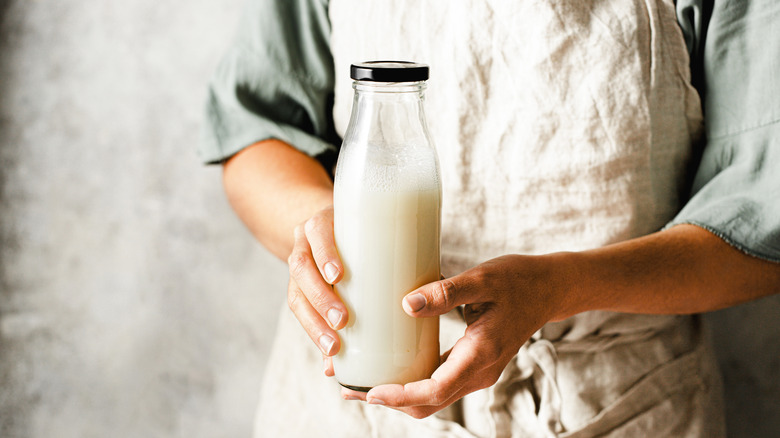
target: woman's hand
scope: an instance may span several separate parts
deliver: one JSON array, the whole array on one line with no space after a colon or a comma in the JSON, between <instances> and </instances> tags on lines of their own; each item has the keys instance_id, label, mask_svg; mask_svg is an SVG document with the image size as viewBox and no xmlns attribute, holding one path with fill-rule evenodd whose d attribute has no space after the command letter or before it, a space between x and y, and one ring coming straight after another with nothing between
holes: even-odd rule
<instances>
[{"instance_id":1,"label":"woman's hand","mask_svg":"<svg viewBox=\"0 0 780 438\"><path fill-rule=\"evenodd\" d=\"M559 253L542 256L506 256L494 259L452 278L428 284L407 295L403 302L404 309L412 316L440 315L463 303L468 326L465 334L444 357L444 361L429 379L402 385L381 385L366 393L342 390L343 397L365 400L400 410L416 418L422 418L440 410L467 394L495 383L504 367L525 341L547 321L563 319L583 311L600 310L647 314L685 314L712 311L776 293L780 282L780 264L763 260L744 254L707 230L691 225L679 225L660 232L596 249L577 253Z\"/></svg>"},{"instance_id":2,"label":"woman's hand","mask_svg":"<svg viewBox=\"0 0 780 438\"><path fill-rule=\"evenodd\" d=\"M331 287L341 279L343 272L343 267L335 247L333 225L333 208L330 206L318 212L312 217L295 228L293 249L288 259L290 278L288 289L288 305L309 336L322 352L326 375L333 376L331 357L340 350L340 341L336 331L345 326L348 320L347 308L335 293Z\"/></svg>"},{"instance_id":3,"label":"woman's hand","mask_svg":"<svg viewBox=\"0 0 780 438\"><path fill-rule=\"evenodd\" d=\"M366 394L342 388L342 396L347 399L358 399L400 410L416 418L426 417L446 407L468 394L494 384L509 361L532 334L548 321L569 316L564 302L564 281L570 276L558 268L569 264L555 263L554 258L566 257L564 253L538 257L509 255L493 259L459 275L426 285L406 295L403 301L404 310L411 316L424 317L444 314L457 306L464 305L464 316L468 326L463 337L443 357L443 362L430 379L400 385L394 384L377 386Z\"/></svg>"}]
</instances>

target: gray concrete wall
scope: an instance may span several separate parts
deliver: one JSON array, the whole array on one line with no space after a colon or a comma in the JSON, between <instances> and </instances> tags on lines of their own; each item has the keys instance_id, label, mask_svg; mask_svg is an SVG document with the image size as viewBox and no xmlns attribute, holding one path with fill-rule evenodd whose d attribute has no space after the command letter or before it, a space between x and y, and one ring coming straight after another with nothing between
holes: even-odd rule
<instances>
[{"instance_id":1,"label":"gray concrete wall","mask_svg":"<svg viewBox=\"0 0 780 438\"><path fill-rule=\"evenodd\" d=\"M256 245L231 212L221 192L219 168L202 168L193 153L200 129L204 85L233 32L242 0L166 0L102 1L0 0L0 381L0 437L248 437L262 372L278 309L283 304L286 285L285 266ZM776 297L708 316L727 385L730 423L733 437L780 436L780 298Z\"/></svg>"},{"instance_id":2,"label":"gray concrete wall","mask_svg":"<svg viewBox=\"0 0 780 438\"><path fill-rule=\"evenodd\" d=\"M201 167L194 153L200 133L206 82L233 33L242 0L22 1L0 2L0 137L2 277L0 303L0 437L249 437L264 362L278 311L286 292L286 268L255 244L230 210L221 191L219 168Z\"/></svg>"}]
</instances>

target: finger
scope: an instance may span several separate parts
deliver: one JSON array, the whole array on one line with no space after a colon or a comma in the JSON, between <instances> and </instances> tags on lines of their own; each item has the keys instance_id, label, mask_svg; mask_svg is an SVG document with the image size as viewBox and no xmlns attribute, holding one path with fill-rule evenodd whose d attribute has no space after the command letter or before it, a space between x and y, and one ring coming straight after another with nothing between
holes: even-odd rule
<instances>
[{"instance_id":1,"label":"finger","mask_svg":"<svg viewBox=\"0 0 780 438\"><path fill-rule=\"evenodd\" d=\"M329 322L331 327L335 329L341 329L347 322L347 308L335 293L330 285L324 281L312 258L311 251L302 225L295 228L295 241L294 248L288 260L290 275L295 281L301 291L303 291L309 303L323 319Z\"/></svg>"},{"instance_id":2,"label":"finger","mask_svg":"<svg viewBox=\"0 0 780 438\"><path fill-rule=\"evenodd\" d=\"M323 364L324 374L329 377L333 377L335 375L332 362L332 358L323 354Z\"/></svg>"},{"instance_id":3,"label":"finger","mask_svg":"<svg viewBox=\"0 0 780 438\"><path fill-rule=\"evenodd\" d=\"M413 417L413 418L420 419L427 417L443 409L444 409L474 390L467 388L463 388L445 402L437 406L422 406L400 407L390 405L386 407L402 412ZM353 400L366 401L366 393L352 390L346 388L342 388L342 397L346 400ZM375 405L377 399L373 399Z\"/></svg>"},{"instance_id":4,"label":"finger","mask_svg":"<svg viewBox=\"0 0 780 438\"><path fill-rule=\"evenodd\" d=\"M452 351L452 348L451 348L444 353L440 355L440 359L439 363L442 364L447 360Z\"/></svg>"},{"instance_id":5,"label":"finger","mask_svg":"<svg viewBox=\"0 0 780 438\"><path fill-rule=\"evenodd\" d=\"M366 392L361 392L346 388L343 387L341 391L342 398L346 400L357 400L366 401ZM440 356L440 363L443 363L451 353L452 349L450 349ZM377 404L375 398L375 404ZM396 408L392 406L388 407Z\"/></svg>"},{"instance_id":6,"label":"finger","mask_svg":"<svg viewBox=\"0 0 780 438\"><path fill-rule=\"evenodd\" d=\"M489 365L482 359L478 343L474 338L463 336L453 347L447 359L433 374L430 379L421 380L401 385L394 384L377 386L369 391L366 396L366 400L372 404L379 404L392 407L433 406L442 406L464 388L472 390L486 381L480 372Z\"/></svg>"},{"instance_id":7,"label":"finger","mask_svg":"<svg viewBox=\"0 0 780 438\"><path fill-rule=\"evenodd\" d=\"M485 288L480 286L476 277L470 270L457 276L427 284L407 294L402 301L402 305L407 314L417 317L425 317L445 314L457 306L484 301L487 299Z\"/></svg>"},{"instance_id":8,"label":"finger","mask_svg":"<svg viewBox=\"0 0 780 438\"><path fill-rule=\"evenodd\" d=\"M387 406L390 408L404 413L413 417L413 418L420 419L427 417L449 406L460 399L464 397L473 391L466 388L463 388L443 404L436 406L423 406L401 407Z\"/></svg>"},{"instance_id":9,"label":"finger","mask_svg":"<svg viewBox=\"0 0 780 438\"><path fill-rule=\"evenodd\" d=\"M342 387L341 392L342 398L345 400L353 400L366 401L366 392L362 392L353 390L348 388Z\"/></svg>"},{"instance_id":10,"label":"finger","mask_svg":"<svg viewBox=\"0 0 780 438\"><path fill-rule=\"evenodd\" d=\"M311 305L293 279L291 279L288 288L288 305L304 329L312 340L318 347L324 355L331 356L337 353L340 348L340 341L338 336L334 330L330 328L327 324Z\"/></svg>"},{"instance_id":11,"label":"finger","mask_svg":"<svg viewBox=\"0 0 780 438\"><path fill-rule=\"evenodd\" d=\"M319 213L310 219L305 223L304 230L308 241L310 245L313 257L322 277L330 284L335 284L341 279L343 272L342 265L336 247L334 237L333 208L331 207Z\"/></svg>"}]
</instances>

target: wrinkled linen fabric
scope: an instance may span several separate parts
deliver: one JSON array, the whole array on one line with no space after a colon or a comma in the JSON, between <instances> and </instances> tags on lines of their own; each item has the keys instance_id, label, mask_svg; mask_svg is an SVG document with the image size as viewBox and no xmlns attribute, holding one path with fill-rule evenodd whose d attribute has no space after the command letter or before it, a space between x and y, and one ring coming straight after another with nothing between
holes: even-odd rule
<instances>
[{"instance_id":1,"label":"wrinkled linen fabric","mask_svg":"<svg viewBox=\"0 0 780 438\"><path fill-rule=\"evenodd\" d=\"M507 253L536 254L594 248L657 231L676 215L685 194L690 151L703 132L699 97L690 84L688 56L672 2L610 1L561 2L552 0L516 2L487 1L441 2L401 0L372 2L330 1L331 40L336 82L333 115L337 132L343 135L348 121L352 95L348 71L350 63L376 59L404 59L431 64L426 110L441 162L443 184L442 269L445 276L457 274L486 260ZM338 383L323 377L320 354L288 311L283 311L264 384L256 422L256 436L489 437L631 437L635 436L716 437L724 435L719 378L697 317L634 315L589 311L558 323L548 324L526 343L492 387L471 394L434 416L418 421L390 409L340 400ZM466 327L456 312L442 319L442 350L448 349Z\"/></svg>"},{"instance_id":2,"label":"wrinkled linen fabric","mask_svg":"<svg viewBox=\"0 0 780 438\"><path fill-rule=\"evenodd\" d=\"M689 200L683 209L666 227L687 223L708 229L733 246L752 256L778 262L780 257L780 180L772 170L780 164L780 92L780 82L774 80L780 55L780 3L773 0L728 1L678 0L676 4L678 21L691 56L692 82L704 99L706 139L697 145L691 165L695 173ZM264 139L277 138L320 160L327 169L332 169L340 141L333 125L332 115L334 76L329 40L331 27L327 0L251 0L247 4L236 39L222 60L209 85L203 141L198 145L201 159L207 163L221 163L244 148Z\"/></svg>"}]
</instances>

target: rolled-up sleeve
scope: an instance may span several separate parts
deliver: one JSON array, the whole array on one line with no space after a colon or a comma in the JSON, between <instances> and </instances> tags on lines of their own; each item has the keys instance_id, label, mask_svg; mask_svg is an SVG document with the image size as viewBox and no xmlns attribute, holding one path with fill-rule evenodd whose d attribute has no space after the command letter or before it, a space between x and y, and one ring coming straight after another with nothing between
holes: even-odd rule
<instances>
[{"instance_id":1,"label":"rolled-up sleeve","mask_svg":"<svg viewBox=\"0 0 780 438\"><path fill-rule=\"evenodd\" d=\"M332 55L329 46L330 25L325 0L251 0L244 11L236 39L219 64L209 84L206 105L205 131L198 151L203 163L221 163L244 148L264 139L279 139L314 157L330 159L335 156L339 141L333 127L332 114L334 79Z\"/></svg>"},{"instance_id":2,"label":"rolled-up sleeve","mask_svg":"<svg viewBox=\"0 0 780 438\"><path fill-rule=\"evenodd\" d=\"M699 166L694 178L691 198L669 226L687 223L705 228L746 253L764 259L780 262L780 75L780 3L773 0L763 0L739 2L716 2L685 0L677 3L679 21L685 34L693 65L694 81L702 97L705 120L706 141Z\"/></svg>"},{"instance_id":3,"label":"rolled-up sleeve","mask_svg":"<svg viewBox=\"0 0 780 438\"><path fill-rule=\"evenodd\" d=\"M702 97L705 119L706 143L693 183L692 196L677 216L667 227L679 224L692 224L707 229L743 252L763 259L780 262L780 76L780 4L773 0L734 2L713 2L698 0L682 0L677 3L678 17L691 53L694 82Z\"/></svg>"}]
</instances>

